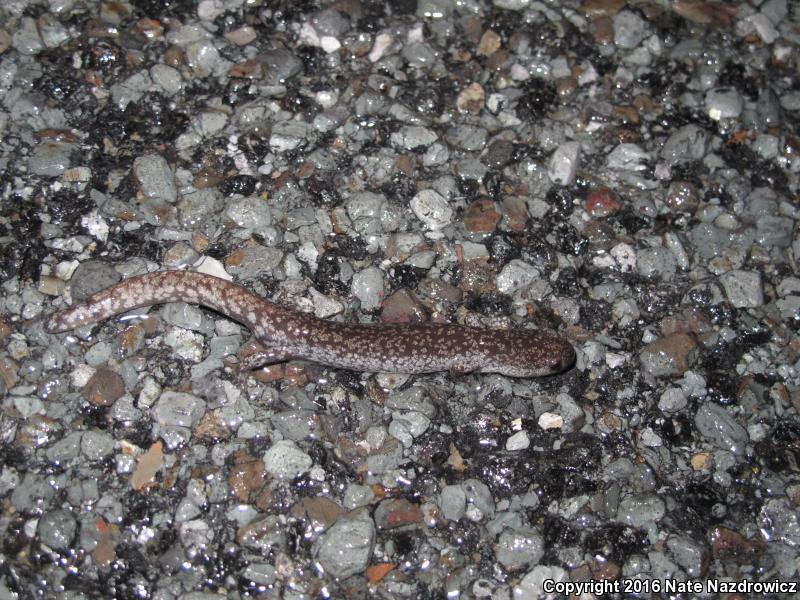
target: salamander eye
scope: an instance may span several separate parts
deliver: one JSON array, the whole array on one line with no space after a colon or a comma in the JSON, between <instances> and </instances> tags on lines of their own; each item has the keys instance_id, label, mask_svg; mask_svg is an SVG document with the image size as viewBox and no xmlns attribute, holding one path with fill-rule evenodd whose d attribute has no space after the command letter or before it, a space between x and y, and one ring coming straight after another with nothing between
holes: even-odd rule
<instances>
[{"instance_id":1,"label":"salamander eye","mask_svg":"<svg viewBox=\"0 0 800 600\"><path fill-rule=\"evenodd\" d=\"M547 367L552 370L560 370L562 367L562 357L558 355L552 355L547 357L546 356L546 361Z\"/></svg>"}]
</instances>

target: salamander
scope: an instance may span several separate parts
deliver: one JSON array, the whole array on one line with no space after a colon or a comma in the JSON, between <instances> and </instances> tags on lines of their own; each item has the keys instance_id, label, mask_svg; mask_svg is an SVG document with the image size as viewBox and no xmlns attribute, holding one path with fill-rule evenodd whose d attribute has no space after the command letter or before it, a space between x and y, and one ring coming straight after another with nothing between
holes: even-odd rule
<instances>
[{"instance_id":1,"label":"salamander","mask_svg":"<svg viewBox=\"0 0 800 600\"><path fill-rule=\"evenodd\" d=\"M332 367L360 371L414 374L448 371L454 373L497 373L512 377L533 377L555 374L568 368L575 360L574 348L564 338L544 330L518 329L484 329L444 323L384 324L353 324L320 319L315 316L286 309L263 299L239 285L207 274L184 271L160 271L128 278L91 296L83 302L45 318L45 329L52 334L94 323L137 308L168 302L182 301L207 307L247 326L266 350L247 357L245 367L252 368L293 359L304 359Z\"/></svg>"}]
</instances>

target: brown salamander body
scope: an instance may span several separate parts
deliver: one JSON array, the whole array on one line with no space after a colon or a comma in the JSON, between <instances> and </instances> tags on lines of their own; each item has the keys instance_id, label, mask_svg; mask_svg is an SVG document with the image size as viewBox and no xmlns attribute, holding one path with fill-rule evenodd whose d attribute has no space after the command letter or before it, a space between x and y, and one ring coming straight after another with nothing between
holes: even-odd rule
<instances>
[{"instance_id":1,"label":"brown salamander body","mask_svg":"<svg viewBox=\"0 0 800 600\"><path fill-rule=\"evenodd\" d=\"M304 359L334 367L354 370L413 374L446 371L461 373L474 372L492 372L514 377L529 377L553 374L568 368L576 359L572 346L562 338L546 331L521 329L505 330L482 329L450 324L354 324L329 321L283 308L261 298L239 285L206 274L181 271L163 271L129 278L95 294L82 303L47 317L44 326L51 333L60 332L96 322L139 307L168 302L183 301L211 308L247 326L268 351L247 362L250 367L293 359Z\"/></svg>"}]
</instances>

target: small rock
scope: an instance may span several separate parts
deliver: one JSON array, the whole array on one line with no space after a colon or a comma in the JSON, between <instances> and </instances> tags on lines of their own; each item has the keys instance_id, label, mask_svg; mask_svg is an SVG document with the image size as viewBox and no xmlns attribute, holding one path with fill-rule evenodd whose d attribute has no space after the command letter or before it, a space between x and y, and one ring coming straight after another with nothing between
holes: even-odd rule
<instances>
[{"instance_id":1,"label":"small rock","mask_svg":"<svg viewBox=\"0 0 800 600\"><path fill-rule=\"evenodd\" d=\"M100 460L108 456L113 452L115 443L114 438L106 432L90 430L85 431L81 439L81 451L84 456L92 461Z\"/></svg>"},{"instance_id":2,"label":"small rock","mask_svg":"<svg viewBox=\"0 0 800 600\"><path fill-rule=\"evenodd\" d=\"M475 201L465 209L462 215L462 219L466 230L472 233L490 233L494 231L501 217L494 202L486 197Z\"/></svg>"},{"instance_id":3,"label":"small rock","mask_svg":"<svg viewBox=\"0 0 800 600\"><path fill-rule=\"evenodd\" d=\"M530 439L526 430L522 430L512 435L507 438L505 446L507 451L513 451L524 450L530 446Z\"/></svg>"},{"instance_id":4,"label":"small rock","mask_svg":"<svg viewBox=\"0 0 800 600\"><path fill-rule=\"evenodd\" d=\"M636 14L628 10L622 10L613 16L614 40L615 44L620 48L629 49L637 48L641 43L649 34L649 24Z\"/></svg>"},{"instance_id":5,"label":"small rock","mask_svg":"<svg viewBox=\"0 0 800 600\"><path fill-rule=\"evenodd\" d=\"M412 209L415 214L426 226L429 230L437 230L443 228L452 222L453 215L453 211L444 197L433 189L426 189L416 194L412 199L410 204Z\"/></svg>"},{"instance_id":6,"label":"small rock","mask_svg":"<svg viewBox=\"0 0 800 600\"><path fill-rule=\"evenodd\" d=\"M670 387L661 394L658 404L659 409L665 412L674 413L679 411L686 407L688 401L682 389L675 387Z\"/></svg>"},{"instance_id":7,"label":"small rock","mask_svg":"<svg viewBox=\"0 0 800 600\"><path fill-rule=\"evenodd\" d=\"M408 526L417 526L422 523L422 512L418 504L414 504L403 498L395 498L381 501L375 511L374 519L378 529L381 530L393 529Z\"/></svg>"},{"instance_id":8,"label":"small rock","mask_svg":"<svg viewBox=\"0 0 800 600\"><path fill-rule=\"evenodd\" d=\"M205 413L206 407L205 401L198 397L188 393L167 391L161 394L153 409L154 418L160 425L168 427L176 426L183 427L190 427L199 421Z\"/></svg>"},{"instance_id":9,"label":"small rock","mask_svg":"<svg viewBox=\"0 0 800 600\"><path fill-rule=\"evenodd\" d=\"M581 151L580 142L566 142L560 145L551 156L548 168L548 175L551 181L558 185L566 186L570 185L574 182L579 164Z\"/></svg>"},{"instance_id":10,"label":"small rock","mask_svg":"<svg viewBox=\"0 0 800 600\"><path fill-rule=\"evenodd\" d=\"M725 290L726 295L733 306L738 308L747 307L756 307L764 304L764 300L762 284L760 273L754 271L734 270L723 274L720 278L720 280Z\"/></svg>"},{"instance_id":11,"label":"small rock","mask_svg":"<svg viewBox=\"0 0 800 600\"><path fill-rule=\"evenodd\" d=\"M619 211L623 206L622 202L618 199L615 193L609 187L600 187L590 191L584 203L585 208L588 213L596 218L606 217Z\"/></svg>"},{"instance_id":12,"label":"small rock","mask_svg":"<svg viewBox=\"0 0 800 600\"><path fill-rule=\"evenodd\" d=\"M690 368L695 360L697 345L693 337L685 333L677 333L659 339L647 345L640 353L640 363L645 371L655 376L674 375L680 375Z\"/></svg>"},{"instance_id":13,"label":"small rock","mask_svg":"<svg viewBox=\"0 0 800 600\"><path fill-rule=\"evenodd\" d=\"M292 479L308 471L311 467L313 462L310 456L297 447L295 443L289 440L281 440L276 442L264 455L264 465L265 469L269 474L278 479Z\"/></svg>"},{"instance_id":14,"label":"small rock","mask_svg":"<svg viewBox=\"0 0 800 600\"><path fill-rule=\"evenodd\" d=\"M364 571L369 563L373 551L375 540L375 526L367 511L360 508L355 514L351 513L340 518L321 536L314 547L314 555L324 569L333 577L343 579Z\"/></svg>"},{"instance_id":15,"label":"small rock","mask_svg":"<svg viewBox=\"0 0 800 600\"><path fill-rule=\"evenodd\" d=\"M73 540L74 540L77 529L77 523L73 515L69 511L61 509L55 509L44 514L40 519L37 525L37 533L41 542L56 551L64 552L70 549Z\"/></svg>"},{"instance_id":16,"label":"small rock","mask_svg":"<svg viewBox=\"0 0 800 600\"><path fill-rule=\"evenodd\" d=\"M545 547L543 538L538 532L526 527L513 530L506 528L500 535L495 548L495 554L497 561L501 563L505 569L512 571L530 567L537 564L544 554Z\"/></svg>"},{"instance_id":17,"label":"small rock","mask_svg":"<svg viewBox=\"0 0 800 600\"><path fill-rule=\"evenodd\" d=\"M360 271L353 276L351 286L351 292L361 303L362 310L366 311L370 311L378 308L383 300L385 294L383 272L378 268L373 266Z\"/></svg>"},{"instance_id":18,"label":"small rock","mask_svg":"<svg viewBox=\"0 0 800 600\"><path fill-rule=\"evenodd\" d=\"M148 154L136 158L133 163L133 175L141 192L145 198L165 201L171 204L177 200L177 191L174 174L165 158L158 154Z\"/></svg>"},{"instance_id":19,"label":"small rock","mask_svg":"<svg viewBox=\"0 0 800 600\"><path fill-rule=\"evenodd\" d=\"M443 518L453 521L457 521L465 515L466 507L466 495L461 485L447 485L442 488L439 499Z\"/></svg>"},{"instance_id":20,"label":"small rock","mask_svg":"<svg viewBox=\"0 0 800 600\"><path fill-rule=\"evenodd\" d=\"M541 275L539 270L525 262L518 259L514 259L504 266L500 273L496 276L496 285L499 292L506 294L510 294L520 289L527 287L539 279Z\"/></svg>"},{"instance_id":21,"label":"small rock","mask_svg":"<svg viewBox=\"0 0 800 600\"><path fill-rule=\"evenodd\" d=\"M749 439L747 432L724 407L707 400L699 407L695 416L695 424L700 434L709 439L717 446L736 454L742 453Z\"/></svg>"},{"instance_id":22,"label":"small rock","mask_svg":"<svg viewBox=\"0 0 800 600\"><path fill-rule=\"evenodd\" d=\"M624 498L619 504L617 512L617 520L634 527L643 527L657 522L666 514L666 506L663 500L655 494L642 494Z\"/></svg>"},{"instance_id":23,"label":"small rock","mask_svg":"<svg viewBox=\"0 0 800 600\"><path fill-rule=\"evenodd\" d=\"M737 118L741 114L743 107L743 98L735 88L715 88L707 92L705 98L705 103L707 112L710 118L716 121L731 118Z\"/></svg>"},{"instance_id":24,"label":"small rock","mask_svg":"<svg viewBox=\"0 0 800 600\"><path fill-rule=\"evenodd\" d=\"M125 392L125 387L123 379L119 374L105 366L101 366L96 369L94 373L81 391L82 395L86 401L99 406L109 406L121 397Z\"/></svg>"},{"instance_id":25,"label":"small rock","mask_svg":"<svg viewBox=\"0 0 800 600\"><path fill-rule=\"evenodd\" d=\"M704 130L693 124L689 124L682 127L670 136L662 148L660 154L669 165L673 165L694 160L700 160L705 156L709 139L708 133Z\"/></svg>"}]
</instances>

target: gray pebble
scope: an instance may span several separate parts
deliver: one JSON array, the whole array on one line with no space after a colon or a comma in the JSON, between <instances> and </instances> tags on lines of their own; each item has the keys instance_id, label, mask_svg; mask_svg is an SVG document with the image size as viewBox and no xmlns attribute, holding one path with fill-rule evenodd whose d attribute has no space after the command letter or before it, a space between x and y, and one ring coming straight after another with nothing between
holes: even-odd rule
<instances>
[{"instance_id":1,"label":"gray pebble","mask_svg":"<svg viewBox=\"0 0 800 600\"><path fill-rule=\"evenodd\" d=\"M430 391L419 385L413 385L407 389L397 393L392 394L385 402L385 406L390 409L400 411L417 411L431 418L436 414L436 408L429 395Z\"/></svg>"},{"instance_id":2,"label":"gray pebble","mask_svg":"<svg viewBox=\"0 0 800 600\"><path fill-rule=\"evenodd\" d=\"M106 288L120 281L121 276L112 266L105 262L97 260L90 260L81 263L75 271L70 281L70 293L73 303L80 302L84 300L96 292Z\"/></svg>"},{"instance_id":3,"label":"gray pebble","mask_svg":"<svg viewBox=\"0 0 800 600\"><path fill-rule=\"evenodd\" d=\"M270 420L283 437L289 440L296 441L300 441L306 439L320 439L322 432L319 418L313 410L293 410L281 411L272 416Z\"/></svg>"},{"instance_id":4,"label":"gray pebble","mask_svg":"<svg viewBox=\"0 0 800 600\"><path fill-rule=\"evenodd\" d=\"M348 215L354 221L358 219L378 217L386 202L386 197L382 194L367 191L363 191L352 195L345 204Z\"/></svg>"},{"instance_id":5,"label":"gray pebble","mask_svg":"<svg viewBox=\"0 0 800 600\"><path fill-rule=\"evenodd\" d=\"M245 231L255 233L261 233L272 224L272 216L268 204L264 201L256 197L247 197L230 201L225 211L225 215Z\"/></svg>"},{"instance_id":6,"label":"gray pebble","mask_svg":"<svg viewBox=\"0 0 800 600\"><path fill-rule=\"evenodd\" d=\"M403 447L395 438L391 438L380 446L380 450L371 454L367 458L366 465L369 472L374 475L380 475L395 469L405 460L403 456Z\"/></svg>"},{"instance_id":7,"label":"gray pebble","mask_svg":"<svg viewBox=\"0 0 800 600\"><path fill-rule=\"evenodd\" d=\"M658 521L665 515L666 509L664 501L656 495L648 493L625 497L620 503L617 512L617 520L634 527L641 527L652 524Z\"/></svg>"},{"instance_id":8,"label":"gray pebble","mask_svg":"<svg viewBox=\"0 0 800 600\"><path fill-rule=\"evenodd\" d=\"M246 547L264 554L271 552L281 551L285 549L287 545L286 537L287 533L285 518L275 515L268 515L255 520L243 527L239 534L242 545Z\"/></svg>"},{"instance_id":9,"label":"gray pebble","mask_svg":"<svg viewBox=\"0 0 800 600\"><path fill-rule=\"evenodd\" d=\"M110 343L103 341L98 341L87 350L85 354L85 359L87 364L94 367L107 364L112 356L112 347Z\"/></svg>"},{"instance_id":10,"label":"gray pebble","mask_svg":"<svg viewBox=\"0 0 800 600\"><path fill-rule=\"evenodd\" d=\"M256 563L250 562L242 574L242 577L260 586L272 586L277 580L277 571L275 567L267 563Z\"/></svg>"},{"instance_id":11,"label":"gray pebble","mask_svg":"<svg viewBox=\"0 0 800 600\"><path fill-rule=\"evenodd\" d=\"M707 92L705 98L705 104L707 113L712 120L719 120L739 117L743 108L743 98L735 88L715 88Z\"/></svg>"},{"instance_id":12,"label":"gray pebble","mask_svg":"<svg viewBox=\"0 0 800 600\"><path fill-rule=\"evenodd\" d=\"M800 546L800 520L796 509L784 498L771 498L764 503L758 515L759 526L774 540L779 541L793 548Z\"/></svg>"},{"instance_id":13,"label":"gray pebble","mask_svg":"<svg viewBox=\"0 0 800 600\"><path fill-rule=\"evenodd\" d=\"M137 421L142 417L142 411L134 405L134 398L129 394L125 394L114 402L109 412L109 416L119 423L129 423Z\"/></svg>"},{"instance_id":14,"label":"gray pebble","mask_svg":"<svg viewBox=\"0 0 800 600\"><path fill-rule=\"evenodd\" d=\"M500 8L508 10L513 10L520 11L528 8L531 3L531 0L493 0L492 4ZM429 2L432 0L428 0Z\"/></svg>"},{"instance_id":15,"label":"gray pebble","mask_svg":"<svg viewBox=\"0 0 800 600\"><path fill-rule=\"evenodd\" d=\"M563 143L557 148L550 158L548 169L548 175L551 181L557 185L566 186L571 185L574 181L580 162L581 148L579 142L572 141Z\"/></svg>"},{"instance_id":16,"label":"gray pebble","mask_svg":"<svg viewBox=\"0 0 800 600\"><path fill-rule=\"evenodd\" d=\"M370 486L352 483L346 488L343 500L343 506L350 510L369 505L375 497L375 494Z\"/></svg>"},{"instance_id":17,"label":"gray pebble","mask_svg":"<svg viewBox=\"0 0 800 600\"><path fill-rule=\"evenodd\" d=\"M11 495L11 504L17 511L22 512L40 510L47 506L55 494L55 490L48 480L49 479L32 472L27 472L21 482L13 491Z\"/></svg>"},{"instance_id":18,"label":"gray pebble","mask_svg":"<svg viewBox=\"0 0 800 600\"><path fill-rule=\"evenodd\" d=\"M136 158L133 163L133 173L142 193L146 198L166 201L171 204L177 200L177 191L174 174L172 170L164 157L158 154L148 154Z\"/></svg>"},{"instance_id":19,"label":"gray pebble","mask_svg":"<svg viewBox=\"0 0 800 600\"><path fill-rule=\"evenodd\" d=\"M687 406L687 400L681 388L670 387L661 394L658 404L659 409L665 412L672 413L678 412Z\"/></svg>"},{"instance_id":20,"label":"gray pebble","mask_svg":"<svg viewBox=\"0 0 800 600\"><path fill-rule=\"evenodd\" d=\"M81 440L84 432L80 431L72 431L63 438L50 446L46 451L47 458L53 463L57 465L62 465L76 458L80 454L81 446Z\"/></svg>"},{"instance_id":21,"label":"gray pebble","mask_svg":"<svg viewBox=\"0 0 800 600\"><path fill-rule=\"evenodd\" d=\"M362 509L339 518L317 541L314 546L314 554L321 565L332 577L343 579L364 571L369 563L375 543L375 526L367 510Z\"/></svg>"},{"instance_id":22,"label":"gray pebble","mask_svg":"<svg viewBox=\"0 0 800 600\"><path fill-rule=\"evenodd\" d=\"M415 68L422 68L431 67L436 59L436 52L427 43L411 43L403 46L402 53L403 57L407 60L410 67Z\"/></svg>"},{"instance_id":23,"label":"gray pebble","mask_svg":"<svg viewBox=\"0 0 800 600\"><path fill-rule=\"evenodd\" d=\"M422 157L422 162L424 166L429 168L446 164L450 157L450 152L446 145L437 142L430 145Z\"/></svg>"},{"instance_id":24,"label":"gray pebble","mask_svg":"<svg viewBox=\"0 0 800 600\"><path fill-rule=\"evenodd\" d=\"M637 253L636 260L637 271L640 275L649 279L659 279L663 281L668 281L672 279L675 274L677 269L677 265L675 257L667 248L659 246L657 247L640 249Z\"/></svg>"},{"instance_id":25,"label":"gray pebble","mask_svg":"<svg viewBox=\"0 0 800 600\"><path fill-rule=\"evenodd\" d=\"M81 441L81 453L88 459L92 461L101 460L113 452L115 444L113 437L102 431L89 430L84 432Z\"/></svg>"},{"instance_id":26,"label":"gray pebble","mask_svg":"<svg viewBox=\"0 0 800 600\"><path fill-rule=\"evenodd\" d=\"M452 128L448 130L446 136L449 143L465 151L472 152L476 152L481 150L485 147L487 138L487 131L482 127L476 127L467 125L463 125L456 128Z\"/></svg>"},{"instance_id":27,"label":"gray pebble","mask_svg":"<svg viewBox=\"0 0 800 600\"><path fill-rule=\"evenodd\" d=\"M220 359L235 354L242 344L242 337L239 335L230 335L226 336L214 336L209 342L209 358L213 358Z\"/></svg>"},{"instance_id":28,"label":"gray pebble","mask_svg":"<svg viewBox=\"0 0 800 600\"><path fill-rule=\"evenodd\" d=\"M701 160L705 155L709 140L709 136L706 131L693 124L683 126L679 129L668 138L661 150L661 156L668 164L672 165L693 160Z\"/></svg>"},{"instance_id":29,"label":"gray pebble","mask_svg":"<svg viewBox=\"0 0 800 600\"><path fill-rule=\"evenodd\" d=\"M695 416L695 424L699 432L717 446L738 455L742 454L745 446L748 441L748 436L746 431L725 408L708 400L700 406Z\"/></svg>"},{"instance_id":30,"label":"gray pebble","mask_svg":"<svg viewBox=\"0 0 800 600\"><path fill-rule=\"evenodd\" d=\"M754 271L734 270L723 274L720 279L728 299L732 305L738 308L749 307L756 307L764 304L764 300L762 284L760 273Z\"/></svg>"},{"instance_id":31,"label":"gray pebble","mask_svg":"<svg viewBox=\"0 0 800 600\"><path fill-rule=\"evenodd\" d=\"M361 303L362 310L366 311L370 311L379 307L385 295L383 273L380 269L371 266L357 273L353 276L351 287L351 292Z\"/></svg>"},{"instance_id":32,"label":"gray pebble","mask_svg":"<svg viewBox=\"0 0 800 600\"><path fill-rule=\"evenodd\" d=\"M771 215L766 215L757 219L756 226L755 241L760 245L768 248L773 247L786 248L791 245L794 225L793 218Z\"/></svg>"},{"instance_id":33,"label":"gray pebble","mask_svg":"<svg viewBox=\"0 0 800 600\"><path fill-rule=\"evenodd\" d=\"M461 485L447 485L442 488L439 499L442 516L446 519L453 521L457 521L463 517L466 511L466 493Z\"/></svg>"},{"instance_id":34,"label":"gray pebble","mask_svg":"<svg viewBox=\"0 0 800 600\"><path fill-rule=\"evenodd\" d=\"M645 163L650 157L649 153L643 149L638 145L631 143L623 143L616 146L607 156L606 161L608 168L629 171L641 171L647 168Z\"/></svg>"},{"instance_id":35,"label":"gray pebble","mask_svg":"<svg viewBox=\"0 0 800 600\"><path fill-rule=\"evenodd\" d=\"M692 539L686 536L678 535L671 535L667 541L667 547L675 560L692 580L702 577L708 557L708 551L703 545Z\"/></svg>"},{"instance_id":36,"label":"gray pebble","mask_svg":"<svg viewBox=\"0 0 800 600\"><path fill-rule=\"evenodd\" d=\"M516 529L505 529L500 535L495 548L495 555L497 560L506 570L513 571L536 565L544 554L544 541L541 535L536 531L526 527Z\"/></svg>"},{"instance_id":37,"label":"gray pebble","mask_svg":"<svg viewBox=\"0 0 800 600\"><path fill-rule=\"evenodd\" d=\"M306 145L308 136L311 132L311 126L305 122L292 120L293 121L283 121L273 124L272 133L269 140L270 149L274 152L279 153L295 150Z\"/></svg>"},{"instance_id":38,"label":"gray pebble","mask_svg":"<svg viewBox=\"0 0 800 600\"><path fill-rule=\"evenodd\" d=\"M184 302L172 302L163 306L161 313L166 323L178 327L198 332L207 335L213 332L213 324L196 305L188 304Z\"/></svg>"},{"instance_id":39,"label":"gray pebble","mask_svg":"<svg viewBox=\"0 0 800 600\"><path fill-rule=\"evenodd\" d=\"M537 268L519 259L514 259L505 265L496 278L496 282L497 288L501 293L510 294L520 289L525 288L541 278L541 273Z\"/></svg>"},{"instance_id":40,"label":"gray pebble","mask_svg":"<svg viewBox=\"0 0 800 600\"><path fill-rule=\"evenodd\" d=\"M405 447L409 448L413 443L414 438L421 436L428 428L431 422L430 418L422 413L415 411L395 411L392 415L392 420L388 427L388 432L402 442Z\"/></svg>"},{"instance_id":41,"label":"gray pebble","mask_svg":"<svg viewBox=\"0 0 800 600\"><path fill-rule=\"evenodd\" d=\"M780 102L776 94L770 87L765 85L760 87L759 94L756 104L756 112L759 125L764 129L771 127L779 127L781 123L782 119Z\"/></svg>"},{"instance_id":42,"label":"gray pebble","mask_svg":"<svg viewBox=\"0 0 800 600\"><path fill-rule=\"evenodd\" d=\"M613 19L614 39L615 44L621 48L630 49L636 48L649 34L649 24L636 14L628 10L622 10L614 15Z\"/></svg>"},{"instance_id":43,"label":"gray pebble","mask_svg":"<svg viewBox=\"0 0 800 600\"><path fill-rule=\"evenodd\" d=\"M394 145L400 148L411 151L427 147L437 141L438 137L435 132L424 127L416 126L405 126L391 135L391 140Z\"/></svg>"},{"instance_id":44,"label":"gray pebble","mask_svg":"<svg viewBox=\"0 0 800 600\"><path fill-rule=\"evenodd\" d=\"M432 189L427 189L421 191L414 196L411 201L411 207L414 213L425 225L429 230L439 230L450 224L453 218L453 211L444 197L439 193Z\"/></svg>"},{"instance_id":45,"label":"gray pebble","mask_svg":"<svg viewBox=\"0 0 800 600\"><path fill-rule=\"evenodd\" d=\"M527 449L530 445L530 438L526 430L522 430L513 434L507 438L505 445L506 451L517 451Z\"/></svg>"},{"instance_id":46,"label":"gray pebble","mask_svg":"<svg viewBox=\"0 0 800 600\"><path fill-rule=\"evenodd\" d=\"M268 50L258 55L257 59L262 64L264 71L264 81L269 85L281 84L303 71L303 62L289 50L285 49L275 49L273 50Z\"/></svg>"},{"instance_id":47,"label":"gray pebble","mask_svg":"<svg viewBox=\"0 0 800 600\"><path fill-rule=\"evenodd\" d=\"M29 160L29 168L31 172L37 175L45 177L56 177L61 175L66 169L70 167L70 157L75 147L71 144L54 141L43 141L38 144L33 151Z\"/></svg>"},{"instance_id":48,"label":"gray pebble","mask_svg":"<svg viewBox=\"0 0 800 600\"><path fill-rule=\"evenodd\" d=\"M274 443L270 449L265 453L264 458L265 470L276 479L292 479L299 475L308 471L311 467L313 462L310 456L297 447L295 443L289 440L281 440Z\"/></svg>"},{"instance_id":49,"label":"gray pebble","mask_svg":"<svg viewBox=\"0 0 800 600\"><path fill-rule=\"evenodd\" d=\"M188 393L167 391L160 396L153 409L154 418L161 425L167 427L190 427L199 421L206 411L206 405L203 399Z\"/></svg>"},{"instance_id":50,"label":"gray pebble","mask_svg":"<svg viewBox=\"0 0 800 600\"><path fill-rule=\"evenodd\" d=\"M466 496L467 503L472 505L480 511L485 517L490 518L494 516L495 508L494 500L487 485L481 481L476 479L468 479L461 484Z\"/></svg>"},{"instance_id":51,"label":"gray pebble","mask_svg":"<svg viewBox=\"0 0 800 600\"><path fill-rule=\"evenodd\" d=\"M63 552L69 550L77 532L77 523L73 515L69 511L61 509L55 509L44 514L39 521L37 527L37 533L41 542L54 550Z\"/></svg>"},{"instance_id":52,"label":"gray pebble","mask_svg":"<svg viewBox=\"0 0 800 600\"><path fill-rule=\"evenodd\" d=\"M537 565L523 577L513 589L513 600L539 600L543 598L556 598L554 594L545 592L545 582L548 586L569 580L569 576L566 570L557 566L553 566Z\"/></svg>"},{"instance_id":53,"label":"gray pebble","mask_svg":"<svg viewBox=\"0 0 800 600\"><path fill-rule=\"evenodd\" d=\"M221 192L216 188L204 188L183 193L181 199L178 203L178 207L180 223L185 227L192 229L200 224L206 219L216 214L223 208L224 200Z\"/></svg>"},{"instance_id":54,"label":"gray pebble","mask_svg":"<svg viewBox=\"0 0 800 600\"><path fill-rule=\"evenodd\" d=\"M652 551L648 553L651 570L648 576L663 580L675 577L676 573L680 572L680 567L668 558L664 552L660 551Z\"/></svg>"},{"instance_id":55,"label":"gray pebble","mask_svg":"<svg viewBox=\"0 0 800 600\"><path fill-rule=\"evenodd\" d=\"M151 67L149 73L152 80L167 96L172 96L179 93L183 88L183 80L179 71L171 66L160 63Z\"/></svg>"}]
</instances>

